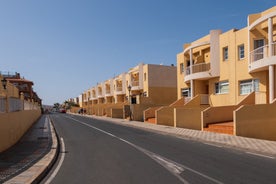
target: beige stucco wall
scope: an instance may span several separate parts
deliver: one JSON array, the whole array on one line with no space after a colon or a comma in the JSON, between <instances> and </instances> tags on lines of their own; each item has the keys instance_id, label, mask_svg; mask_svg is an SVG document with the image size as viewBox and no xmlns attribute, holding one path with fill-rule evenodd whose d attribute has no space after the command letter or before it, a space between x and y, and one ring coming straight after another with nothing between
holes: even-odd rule
<instances>
[{"instance_id":1,"label":"beige stucco wall","mask_svg":"<svg viewBox=\"0 0 276 184\"><path fill-rule=\"evenodd\" d=\"M155 118L155 116L156 110L160 108L160 106L156 106L158 107L151 107L145 110L143 114L144 118L144 122L145 121L150 118Z\"/></svg>"},{"instance_id":2,"label":"beige stucco wall","mask_svg":"<svg viewBox=\"0 0 276 184\"><path fill-rule=\"evenodd\" d=\"M112 113L114 116L115 110L114 112L111 110L116 109L121 109L123 112L123 106L127 104L128 103L119 103L115 104L109 104L106 106L105 107L105 112L107 117L112 117ZM116 111L117 113L117 110Z\"/></svg>"},{"instance_id":3,"label":"beige stucco wall","mask_svg":"<svg viewBox=\"0 0 276 184\"><path fill-rule=\"evenodd\" d=\"M133 120L138 121L144 121L144 117L143 115L145 114L143 114L146 109L149 109L147 108L154 106L151 104L132 104L131 107L132 112L132 116Z\"/></svg>"},{"instance_id":4,"label":"beige stucco wall","mask_svg":"<svg viewBox=\"0 0 276 184\"><path fill-rule=\"evenodd\" d=\"M153 104L160 105L168 105L172 103L177 99L177 95L176 86L174 87L150 87L148 90L148 92Z\"/></svg>"},{"instance_id":5,"label":"beige stucco wall","mask_svg":"<svg viewBox=\"0 0 276 184\"><path fill-rule=\"evenodd\" d=\"M18 88L13 85L12 83L8 82L7 83L6 89L4 89L2 83L1 82L0 88L0 96L4 96L8 95L6 96L11 97L20 98L19 93L19 92ZM3 81L3 78L0 74L0 83L1 81L2 79Z\"/></svg>"},{"instance_id":6,"label":"beige stucco wall","mask_svg":"<svg viewBox=\"0 0 276 184\"><path fill-rule=\"evenodd\" d=\"M178 108L174 108L174 126L176 127L192 129L197 130L201 130L201 111L202 111L207 107L195 107L191 108L179 107Z\"/></svg>"},{"instance_id":7,"label":"beige stucco wall","mask_svg":"<svg viewBox=\"0 0 276 184\"><path fill-rule=\"evenodd\" d=\"M276 103L272 104L266 104L250 105L246 105L242 106L237 110L234 113L234 121L236 129L236 134L237 136L241 136L255 138L271 140L276 141L276 115L275 111L276 107Z\"/></svg>"},{"instance_id":8,"label":"beige stucco wall","mask_svg":"<svg viewBox=\"0 0 276 184\"><path fill-rule=\"evenodd\" d=\"M143 87L143 91L147 93L147 96L151 98L152 102L157 105L167 105L173 102L177 99L177 72L176 74L177 68L174 66L166 66L160 65L146 64L148 65L144 65L143 70Z\"/></svg>"},{"instance_id":9,"label":"beige stucco wall","mask_svg":"<svg viewBox=\"0 0 276 184\"><path fill-rule=\"evenodd\" d=\"M177 99L183 98L182 97L181 90L182 88L186 88L189 86L185 83L184 82L184 76L185 72L182 72L181 69L181 64L184 64L184 53L182 52L177 54Z\"/></svg>"},{"instance_id":10,"label":"beige stucco wall","mask_svg":"<svg viewBox=\"0 0 276 184\"><path fill-rule=\"evenodd\" d=\"M15 144L26 132L32 125L40 116L42 111L38 110L29 110L27 111L21 111L17 112L5 113L0 114L0 152L1 152L7 149Z\"/></svg>"},{"instance_id":11,"label":"beige stucco wall","mask_svg":"<svg viewBox=\"0 0 276 184\"><path fill-rule=\"evenodd\" d=\"M168 107L162 107L156 111L156 123L159 125L174 126L174 107L170 107L166 106Z\"/></svg>"},{"instance_id":12,"label":"beige stucco wall","mask_svg":"<svg viewBox=\"0 0 276 184\"><path fill-rule=\"evenodd\" d=\"M113 108L109 111L111 111L111 113L110 117L115 118L123 118L123 108Z\"/></svg>"}]
</instances>

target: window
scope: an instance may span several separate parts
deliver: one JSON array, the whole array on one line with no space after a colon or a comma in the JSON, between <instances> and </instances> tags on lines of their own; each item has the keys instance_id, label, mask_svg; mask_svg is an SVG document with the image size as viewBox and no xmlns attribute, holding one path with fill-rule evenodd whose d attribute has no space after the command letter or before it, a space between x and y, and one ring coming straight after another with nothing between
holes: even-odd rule
<instances>
[{"instance_id":1,"label":"window","mask_svg":"<svg viewBox=\"0 0 276 184\"><path fill-rule=\"evenodd\" d=\"M229 92L229 82L228 81L225 81L221 82L215 83L215 93L218 94L224 94Z\"/></svg>"},{"instance_id":2,"label":"window","mask_svg":"<svg viewBox=\"0 0 276 184\"><path fill-rule=\"evenodd\" d=\"M244 59L245 55L244 54L244 45L242 44L243 45L239 45L238 48L238 53L239 55L238 56L239 60Z\"/></svg>"},{"instance_id":3,"label":"window","mask_svg":"<svg viewBox=\"0 0 276 184\"><path fill-rule=\"evenodd\" d=\"M259 40L254 40L254 49L256 49L260 48L264 46L264 39L257 39Z\"/></svg>"},{"instance_id":4,"label":"window","mask_svg":"<svg viewBox=\"0 0 276 184\"><path fill-rule=\"evenodd\" d=\"M191 95L190 88L182 88L181 91L182 97L190 97Z\"/></svg>"},{"instance_id":5,"label":"window","mask_svg":"<svg viewBox=\"0 0 276 184\"><path fill-rule=\"evenodd\" d=\"M146 77L147 77L146 73L144 73L144 81L146 81Z\"/></svg>"},{"instance_id":6,"label":"window","mask_svg":"<svg viewBox=\"0 0 276 184\"><path fill-rule=\"evenodd\" d=\"M223 61L227 61L228 59L228 47L224 47L223 50Z\"/></svg>"},{"instance_id":7,"label":"window","mask_svg":"<svg viewBox=\"0 0 276 184\"><path fill-rule=\"evenodd\" d=\"M248 80L240 81L240 93L241 95L248 94L254 91L259 91L259 79L254 79L252 80Z\"/></svg>"},{"instance_id":8,"label":"window","mask_svg":"<svg viewBox=\"0 0 276 184\"><path fill-rule=\"evenodd\" d=\"M181 75L184 71L184 64L182 62L180 65L180 73Z\"/></svg>"}]
</instances>

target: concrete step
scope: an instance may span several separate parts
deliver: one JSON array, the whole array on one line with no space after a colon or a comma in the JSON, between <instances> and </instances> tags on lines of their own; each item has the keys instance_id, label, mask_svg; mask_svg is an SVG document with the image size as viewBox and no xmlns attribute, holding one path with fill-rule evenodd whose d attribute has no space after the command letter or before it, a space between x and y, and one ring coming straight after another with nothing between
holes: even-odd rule
<instances>
[{"instance_id":1,"label":"concrete step","mask_svg":"<svg viewBox=\"0 0 276 184\"><path fill-rule=\"evenodd\" d=\"M234 133L234 123L232 122L224 122L222 123L213 123L208 125L208 127L204 128L204 131L206 131L220 133L228 134L233 135Z\"/></svg>"},{"instance_id":2,"label":"concrete step","mask_svg":"<svg viewBox=\"0 0 276 184\"><path fill-rule=\"evenodd\" d=\"M146 122L154 124L156 124L156 118L148 118L146 121Z\"/></svg>"}]
</instances>

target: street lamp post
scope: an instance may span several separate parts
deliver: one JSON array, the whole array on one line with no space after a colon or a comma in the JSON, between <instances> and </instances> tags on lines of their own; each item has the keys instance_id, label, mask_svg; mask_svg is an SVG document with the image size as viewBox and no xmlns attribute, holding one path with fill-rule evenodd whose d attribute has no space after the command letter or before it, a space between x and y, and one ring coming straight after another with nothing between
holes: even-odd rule
<instances>
[{"instance_id":1,"label":"street lamp post","mask_svg":"<svg viewBox=\"0 0 276 184\"><path fill-rule=\"evenodd\" d=\"M1 80L3 88L6 89L7 83L7 82L6 78L4 78Z\"/></svg>"},{"instance_id":2,"label":"street lamp post","mask_svg":"<svg viewBox=\"0 0 276 184\"><path fill-rule=\"evenodd\" d=\"M7 82L6 78L4 78L1 80L3 88L5 92L6 103L5 107L6 105L6 111L8 114L9 109L8 98L8 94L6 90L7 88Z\"/></svg>"},{"instance_id":3,"label":"street lamp post","mask_svg":"<svg viewBox=\"0 0 276 184\"><path fill-rule=\"evenodd\" d=\"M131 105L131 99L130 95L131 89L132 88L130 84L128 87L129 95L129 111L130 109L129 114L130 112L129 116L130 114L129 120L131 121L132 120L132 116Z\"/></svg>"}]
</instances>

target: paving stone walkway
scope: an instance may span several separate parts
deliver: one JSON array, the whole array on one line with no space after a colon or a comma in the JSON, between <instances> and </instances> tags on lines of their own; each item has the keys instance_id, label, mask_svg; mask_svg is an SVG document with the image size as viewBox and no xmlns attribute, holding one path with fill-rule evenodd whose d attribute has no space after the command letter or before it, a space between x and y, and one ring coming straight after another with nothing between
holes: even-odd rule
<instances>
[{"instance_id":1,"label":"paving stone walkway","mask_svg":"<svg viewBox=\"0 0 276 184\"><path fill-rule=\"evenodd\" d=\"M50 125L50 121L46 116L42 116L30 129L21 139L18 143L6 151L0 154L0 183L18 183L16 184L23 183L31 183L37 179L44 171L44 170L40 168L45 168L45 166L41 167L36 167L36 164L40 161L45 158L48 153L51 152L53 143L52 139L52 135L53 131Z\"/></svg>"}]
</instances>

